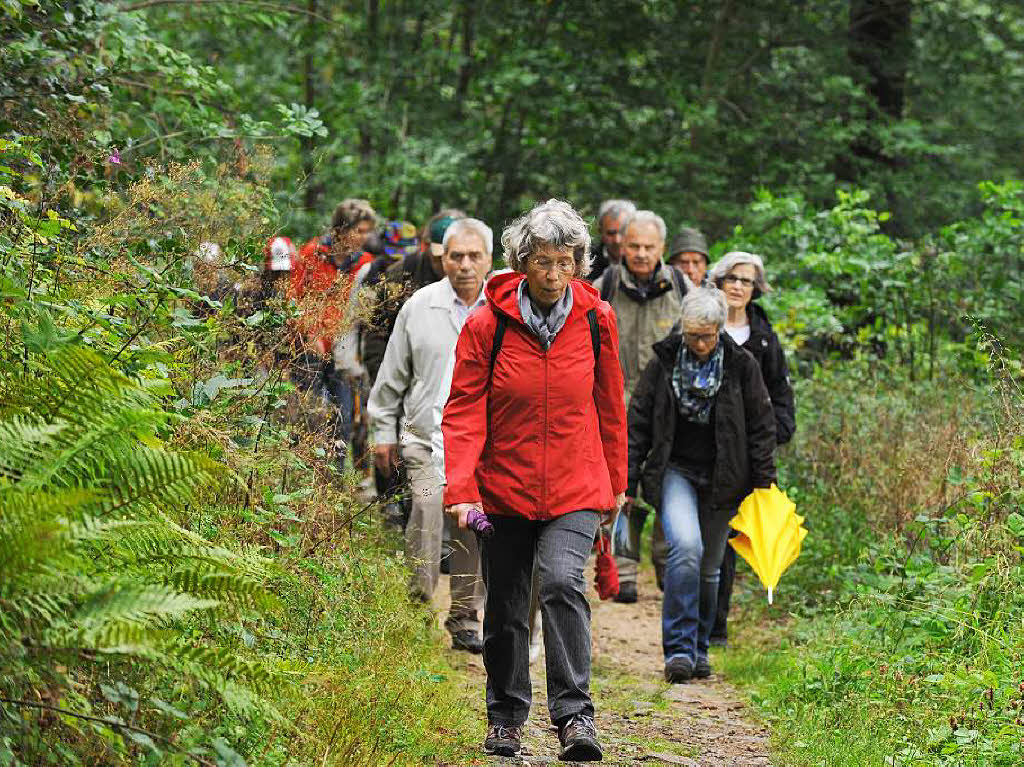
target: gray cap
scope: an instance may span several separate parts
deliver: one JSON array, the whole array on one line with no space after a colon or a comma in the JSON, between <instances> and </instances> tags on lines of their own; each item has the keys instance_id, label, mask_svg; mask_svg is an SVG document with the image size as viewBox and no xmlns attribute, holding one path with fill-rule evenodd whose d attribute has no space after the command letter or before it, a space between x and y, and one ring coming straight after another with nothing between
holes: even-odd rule
<instances>
[{"instance_id":1,"label":"gray cap","mask_svg":"<svg viewBox=\"0 0 1024 767\"><path fill-rule=\"evenodd\" d=\"M684 227L679 232L672 240L669 252L671 257L683 252L695 252L703 254L707 260L708 254L708 245L705 237L701 232L694 228Z\"/></svg>"}]
</instances>

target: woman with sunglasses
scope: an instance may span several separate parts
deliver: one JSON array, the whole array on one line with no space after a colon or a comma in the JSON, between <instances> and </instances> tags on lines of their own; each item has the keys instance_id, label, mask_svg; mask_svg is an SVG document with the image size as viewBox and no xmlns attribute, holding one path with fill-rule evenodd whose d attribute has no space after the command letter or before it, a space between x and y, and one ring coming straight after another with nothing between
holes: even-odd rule
<instances>
[{"instance_id":1,"label":"woman with sunglasses","mask_svg":"<svg viewBox=\"0 0 1024 767\"><path fill-rule=\"evenodd\" d=\"M758 363L772 402L775 418L777 444L781 446L791 440L796 427L794 397L790 382L788 366L782 346L764 310L755 299L772 290L766 282L762 259L758 255L740 251L733 251L725 254L711 270L708 278L724 291L728 307L725 330L738 345L750 352ZM721 646L727 645L727 618L731 599L737 555L731 547L727 547L721 568L716 620L711 633L711 644Z\"/></svg>"},{"instance_id":2,"label":"woman with sunglasses","mask_svg":"<svg viewBox=\"0 0 1024 767\"><path fill-rule=\"evenodd\" d=\"M668 547L665 575L662 624L665 680L673 684L711 675L708 657L709 637L716 613L719 573L731 519L743 499L755 488L768 488L775 480L775 422L769 397L755 360L724 332L727 314L726 297L717 288L700 288L690 291L682 301L682 334L675 332L653 346L656 354L644 371L631 400L628 415L629 470L627 488L627 504L642 482L644 498L656 504Z\"/></svg>"}]
</instances>

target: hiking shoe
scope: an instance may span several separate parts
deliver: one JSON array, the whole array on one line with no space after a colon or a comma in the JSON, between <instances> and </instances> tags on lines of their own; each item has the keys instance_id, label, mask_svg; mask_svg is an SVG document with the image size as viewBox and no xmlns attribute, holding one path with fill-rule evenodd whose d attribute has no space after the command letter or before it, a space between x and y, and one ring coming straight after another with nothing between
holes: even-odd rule
<instances>
[{"instance_id":1,"label":"hiking shoe","mask_svg":"<svg viewBox=\"0 0 1024 767\"><path fill-rule=\"evenodd\" d=\"M495 724L489 726L484 743L484 749L486 754L507 757L513 757L518 755L522 748L521 743L523 730L523 726L510 726Z\"/></svg>"},{"instance_id":2,"label":"hiking shoe","mask_svg":"<svg viewBox=\"0 0 1024 767\"><path fill-rule=\"evenodd\" d=\"M578 714L570 717L559 729L559 739L562 746L559 756L559 761L601 761L602 753L598 740L593 718L582 714Z\"/></svg>"},{"instance_id":3,"label":"hiking shoe","mask_svg":"<svg viewBox=\"0 0 1024 767\"><path fill-rule=\"evenodd\" d=\"M400 504L392 502L384 505L382 512L384 523L387 528L399 531L404 530L405 524L405 518Z\"/></svg>"},{"instance_id":4,"label":"hiking shoe","mask_svg":"<svg viewBox=\"0 0 1024 767\"><path fill-rule=\"evenodd\" d=\"M691 679L694 675L694 664L688 657L680 656L671 659L666 662L664 669L664 677L667 682L674 684L685 682Z\"/></svg>"},{"instance_id":5,"label":"hiking shoe","mask_svg":"<svg viewBox=\"0 0 1024 767\"><path fill-rule=\"evenodd\" d=\"M616 603L625 603L629 604L637 602L638 597L636 584L628 582L622 583L620 582L618 594L613 598Z\"/></svg>"},{"instance_id":6,"label":"hiking shoe","mask_svg":"<svg viewBox=\"0 0 1024 767\"><path fill-rule=\"evenodd\" d=\"M692 677L700 679L704 679L710 677L712 672L707 656L698 656L693 668Z\"/></svg>"},{"instance_id":7,"label":"hiking shoe","mask_svg":"<svg viewBox=\"0 0 1024 767\"><path fill-rule=\"evenodd\" d=\"M452 633L452 649L464 651L476 654L481 654L483 650L483 643L474 630L465 629Z\"/></svg>"}]
</instances>

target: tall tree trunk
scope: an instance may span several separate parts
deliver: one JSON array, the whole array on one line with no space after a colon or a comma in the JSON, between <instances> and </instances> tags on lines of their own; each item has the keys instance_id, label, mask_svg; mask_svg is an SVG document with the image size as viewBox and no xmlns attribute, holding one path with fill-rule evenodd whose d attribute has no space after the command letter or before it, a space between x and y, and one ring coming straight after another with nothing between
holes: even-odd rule
<instances>
[{"instance_id":1,"label":"tall tree trunk","mask_svg":"<svg viewBox=\"0 0 1024 767\"><path fill-rule=\"evenodd\" d=\"M867 77L865 84L881 115L894 119L901 119L904 111L906 79L912 49L911 26L912 0L851 0L848 33L848 54L852 62L862 68Z\"/></svg>"},{"instance_id":2,"label":"tall tree trunk","mask_svg":"<svg viewBox=\"0 0 1024 767\"><path fill-rule=\"evenodd\" d=\"M304 104L307 109L314 109L316 93L314 64L316 31L317 0L307 0L307 20L304 38L303 74L304 94ZM307 211L315 210L319 191L318 186L313 180L315 168L313 155L315 144L315 138L311 136L301 138L302 164L305 185L304 206Z\"/></svg>"},{"instance_id":3,"label":"tall tree trunk","mask_svg":"<svg viewBox=\"0 0 1024 767\"><path fill-rule=\"evenodd\" d=\"M462 59L459 69L456 90L456 114L460 117L463 113L463 102L467 93L472 74L474 23L474 15L478 4L473 0L466 0L463 4L462 23Z\"/></svg>"},{"instance_id":4,"label":"tall tree trunk","mask_svg":"<svg viewBox=\"0 0 1024 767\"><path fill-rule=\"evenodd\" d=\"M367 26L369 51L375 52L379 43L379 0L367 0Z\"/></svg>"},{"instance_id":5,"label":"tall tree trunk","mask_svg":"<svg viewBox=\"0 0 1024 767\"><path fill-rule=\"evenodd\" d=\"M882 144L876 129L903 118L904 112L907 74L912 53L911 17L913 0L850 0L847 54L872 101L868 114L866 130L851 142L850 157L839 161L837 171L838 178L858 184L863 164L881 170L899 168L906 161L891 152ZM891 234L899 234L905 226L906 216L885 172L881 179L886 189L886 205L893 215L883 227Z\"/></svg>"}]
</instances>

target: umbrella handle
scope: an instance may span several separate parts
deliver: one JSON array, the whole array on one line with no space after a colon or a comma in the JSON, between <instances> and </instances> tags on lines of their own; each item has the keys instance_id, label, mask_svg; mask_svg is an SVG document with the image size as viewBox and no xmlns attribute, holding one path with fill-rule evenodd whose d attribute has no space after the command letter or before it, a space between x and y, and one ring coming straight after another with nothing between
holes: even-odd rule
<instances>
[{"instance_id":1,"label":"umbrella handle","mask_svg":"<svg viewBox=\"0 0 1024 767\"><path fill-rule=\"evenodd\" d=\"M767 589L768 597L768 604L771 605L773 604L773 587L769 586Z\"/></svg>"}]
</instances>

